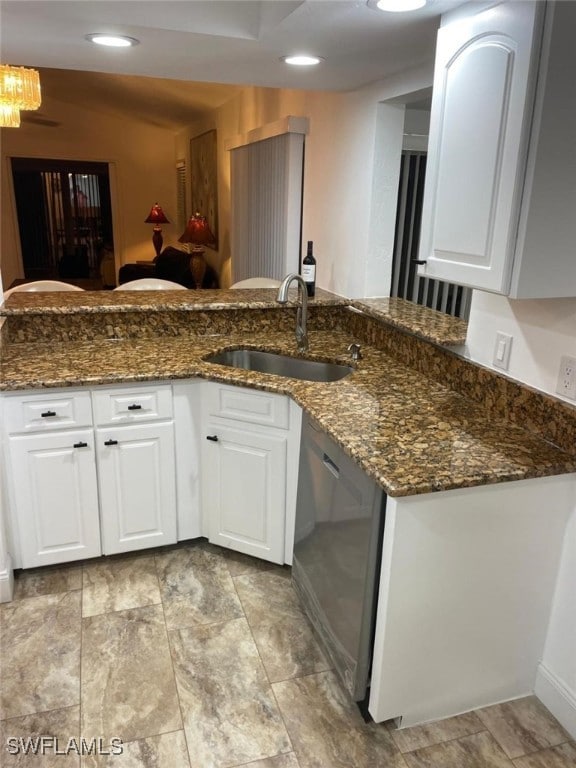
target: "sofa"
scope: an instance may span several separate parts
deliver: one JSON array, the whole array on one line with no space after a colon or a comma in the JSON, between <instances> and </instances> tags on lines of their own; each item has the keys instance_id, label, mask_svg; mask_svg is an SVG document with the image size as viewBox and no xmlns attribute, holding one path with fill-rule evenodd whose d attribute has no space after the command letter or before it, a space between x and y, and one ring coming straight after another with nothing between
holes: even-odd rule
<instances>
[{"instance_id":1,"label":"sofa","mask_svg":"<svg viewBox=\"0 0 576 768\"><path fill-rule=\"evenodd\" d=\"M138 279L154 277L178 283L188 288L196 288L190 269L190 254L177 248L168 246L150 263L129 263L122 266L119 271L119 285ZM201 287L205 289L219 288L219 283L216 271L207 264Z\"/></svg>"}]
</instances>

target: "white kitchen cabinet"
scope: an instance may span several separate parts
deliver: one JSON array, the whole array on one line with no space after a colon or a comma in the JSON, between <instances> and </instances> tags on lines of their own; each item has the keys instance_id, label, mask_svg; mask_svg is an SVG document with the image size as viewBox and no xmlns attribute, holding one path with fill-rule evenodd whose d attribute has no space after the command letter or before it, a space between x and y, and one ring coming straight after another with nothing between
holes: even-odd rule
<instances>
[{"instance_id":1,"label":"white kitchen cabinet","mask_svg":"<svg viewBox=\"0 0 576 768\"><path fill-rule=\"evenodd\" d=\"M576 296L576 264L572 254L576 231L574 178L576 166L573 138L576 132L576 98L573 75L576 59L572 31L576 23L575 3L505 2L478 13L465 10L438 30L427 174L424 197L419 258L421 276L440 279L521 298Z\"/></svg>"},{"instance_id":2,"label":"white kitchen cabinet","mask_svg":"<svg viewBox=\"0 0 576 768\"><path fill-rule=\"evenodd\" d=\"M177 539L174 429L172 415L172 394L170 385L156 384L19 394L2 398L4 432L7 448L7 474L11 513L9 526L16 566L25 568L174 543ZM97 420L93 425L93 410Z\"/></svg>"},{"instance_id":3,"label":"white kitchen cabinet","mask_svg":"<svg viewBox=\"0 0 576 768\"><path fill-rule=\"evenodd\" d=\"M292 558L301 416L301 411L285 396L206 382L203 386L203 403L204 413L201 442L202 480L202 501L206 535L215 544L277 563L291 562Z\"/></svg>"},{"instance_id":4,"label":"white kitchen cabinet","mask_svg":"<svg viewBox=\"0 0 576 768\"><path fill-rule=\"evenodd\" d=\"M52 431L33 435L11 436L8 441L12 475L12 485L21 555L21 566L25 568L65 562L97 556L101 554L94 438L93 429L87 428L82 430Z\"/></svg>"},{"instance_id":5,"label":"white kitchen cabinet","mask_svg":"<svg viewBox=\"0 0 576 768\"><path fill-rule=\"evenodd\" d=\"M174 543L177 539L175 458L172 392L170 385L157 384L151 385L133 385L95 390L92 394L95 414L98 474L103 553L110 554L131 551Z\"/></svg>"},{"instance_id":6,"label":"white kitchen cabinet","mask_svg":"<svg viewBox=\"0 0 576 768\"><path fill-rule=\"evenodd\" d=\"M177 539L173 424L169 422L140 424L111 428L97 428L96 436L99 489L103 552L108 555L175 543Z\"/></svg>"},{"instance_id":7,"label":"white kitchen cabinet","mask_svg":"<svg viewBox=\"0 0 576 768\"><path fill-rule=\"evenodd\" d=\"M89 390L59 390L5 395L1 403L8 501L11 512L8 523L12 554L16 567L32 567L83 559L101 554L99 515L91 399Z\"/></svg>"}]
</instances>

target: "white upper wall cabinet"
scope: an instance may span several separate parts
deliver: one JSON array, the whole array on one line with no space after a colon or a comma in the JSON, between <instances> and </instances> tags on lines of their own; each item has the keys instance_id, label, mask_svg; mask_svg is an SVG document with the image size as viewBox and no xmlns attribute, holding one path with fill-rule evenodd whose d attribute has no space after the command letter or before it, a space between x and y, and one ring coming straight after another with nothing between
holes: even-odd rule
<instances>
[{"instance_id":1,"label":"white upper wall cabinet","mask_svg":"<svg viewBox=\"0 0 576 768\"><path fill-rule=\"evenodd\" d=\"M570 75L576 62L568 30L575 27L576 15L572 3L506 2L441 27L438 35L430 134L428 169L423 208L419 274L520 298L576 295L576 260L567 245L576 239L575 192L576 153L572 149L576 126L576 100Z\"/></svg>"}]
</instances>

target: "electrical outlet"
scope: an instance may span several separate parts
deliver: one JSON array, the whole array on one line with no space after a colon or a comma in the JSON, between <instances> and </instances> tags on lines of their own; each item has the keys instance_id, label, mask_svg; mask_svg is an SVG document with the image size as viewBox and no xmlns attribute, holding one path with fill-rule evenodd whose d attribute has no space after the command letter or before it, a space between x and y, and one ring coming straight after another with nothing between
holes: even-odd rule
<instances>
[{"instance_id":1,"label":"electrical outlet","mask_svg":"<svg viewBox=\"0 0 576 768\"><path fill-rule=\"evenodd\" d=\"M493 365L503 370L508 370L513 337L511 335L501 332L497 332L493 358Z\"/></svg>"},{"instance_id":2,"label":"electrical outlet","mask_svg":"<svg viewBox=\"0 0 576 768\"><path fill-rule=\"evenodd\" d=\"M565 397L576 400L576 359L568 356L562 356L561 360L556 392Z\"/></svg>"}]
</instances>

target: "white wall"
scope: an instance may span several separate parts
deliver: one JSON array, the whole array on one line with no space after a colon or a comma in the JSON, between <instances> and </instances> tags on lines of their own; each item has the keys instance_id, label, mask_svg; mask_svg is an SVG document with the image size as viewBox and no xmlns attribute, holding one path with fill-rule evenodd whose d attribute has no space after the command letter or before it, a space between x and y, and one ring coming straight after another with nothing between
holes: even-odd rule
<instances>
[{"instance_id":1,"label":"white wall","mask_svg":"<svg viewBox=\"0 0 576 768\"><path fill-rule=\"evenodd\" d=\"M171 223L176 213L176 194L174 144L174 131L147 125L142 121L115 118L60 102L56 113L61 125L55 128L25 123L18 129L3 129L1 150L2 202L1 218L0 261L5 286L9 286L14 279L23 276L18 232L9 158L13 156L97 161L112 163L111 188L114 220L115 254L118 264L153 258L155 254L152 244L152 225L143 223L155 201L161 204ZM175 242L180 233L172 223L162 226L165 245Z\"/></svg>"},{"instance_id":2,"label":"white wall","mask_svg":"<svg viewBox=\"0 0 576 768\"><path fill-rule=\"evenodd\" d=\"M561 355L576 356L576 299L514 300L474 290L470 314L466 354L472 359L491 368L496 332L502 331L513 336L508 376L554 395ZM543 661L539 671L536 690L539 696L576 738L576 601L575 597L576 573L576 510L574 510L566 534Z\"/></svg>"}]
</instances>

